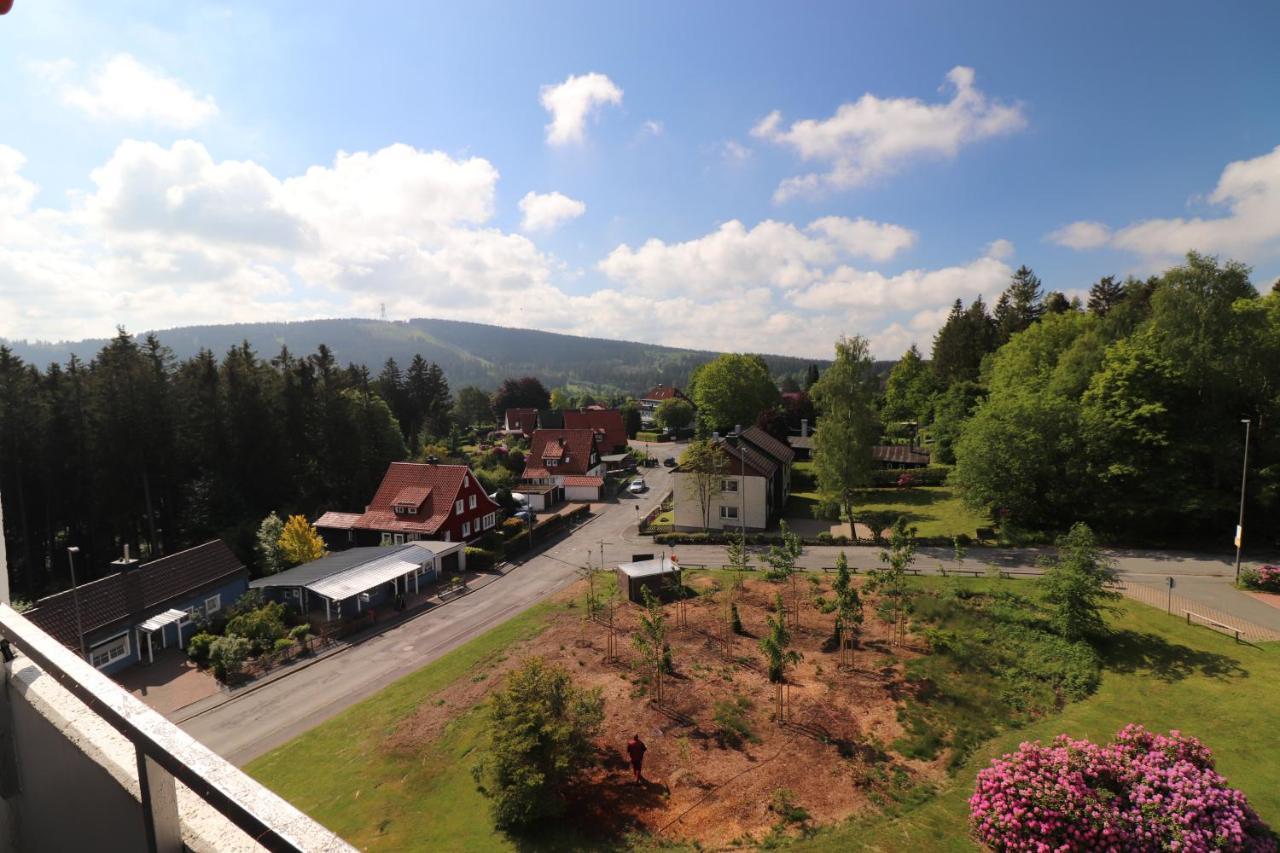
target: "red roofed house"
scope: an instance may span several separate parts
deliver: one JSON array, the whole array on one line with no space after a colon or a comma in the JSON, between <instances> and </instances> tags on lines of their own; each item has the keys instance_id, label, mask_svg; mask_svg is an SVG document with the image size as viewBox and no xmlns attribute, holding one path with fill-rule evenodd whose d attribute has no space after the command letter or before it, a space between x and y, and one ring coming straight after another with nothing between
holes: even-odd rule
<instances>
[{"instance_id":1,"label":"red roofed house","mask_svg":"<svg viewBox=\"0 0 1280 853\"><path fill-rule=\"evenodd\" d=\"M473 542L496 526L500 506L490 498L467 466L392 462L371 502L362 513L327 512L317 520L316 527L331 548L335 550L358 545L392 545L421 540L440 540L452 542Z\"/></svg>"},{"instance_id":2,"label":"red roofed house","mask_svg":"<svg viewBox=\"0 0 1280 853\"><path fill-rule=\"evenodd\" d=\"M526 457L526 466L521 478L523 482L535 485L552 485L564 487L565 498L572 500L599 500L603 489L606 466L599 456L601 434L594 429L536 430L530 441L530 450Z\"/></svg>"},{"instance_id":3,"label":"red roofed house","mask_svg":"<svg viewBox=\"0 0 1280 853\"><path fill-rule=\"evenodd\" d=\"M677 387L671 386L657 385L638 401L642 423L647 426L653 424L654 416L659 405L665 400L675 398L684 400L692 405L692 401Z\"/></svg>"},{"instance_id":4,"label":"red roofed house","mask_svg":"<svg viewBox=\"0 0 1280 853\"><path fill-rule=\"evenodd\" d=\"M565 429L592 429L600 435L598 443L603 453L610 454L626 452L628 446L626 427L620 410L591 407L583 409L563 411Z\"/></svg>"},{"instance_id":5,"label":"red roofed house","mask_svg":"<svg viewBox=\"0 0 1280 853\"><path fill-rule=\"evenodd\" d=\"M502 432L513 435L519 435L527 439L538 428L538 411L533 408L514 408L505 410Z\"/></svg>"}]
</instances>

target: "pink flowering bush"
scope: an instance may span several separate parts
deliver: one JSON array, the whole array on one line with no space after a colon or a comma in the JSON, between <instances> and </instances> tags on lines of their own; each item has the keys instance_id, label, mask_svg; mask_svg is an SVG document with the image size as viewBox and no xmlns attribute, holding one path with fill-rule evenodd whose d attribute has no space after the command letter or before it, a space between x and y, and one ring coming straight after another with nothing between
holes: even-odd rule
<instances>
[{"instance_id":1,"label":"pink flowering bush","mask_svg":"<svg viewBox=\"0 0 1280 853\"><path fill-rule=\"evenodd\" d=\"M1244 585L1248 588L1263 591L1280 593L1280 566L1265 565L1254 571L1248 571L1243 574L1242 578Z\"/></svg>"},{"instance_id":2,"label":"pink flowering bush","mask_svg":"<svg viewBox=\"0 0 1280 853\"><path fill-rule=\"evenodd\" d=\"M970 806L972 827L978 840L994 850L1064 853L1068 851L1277 851L1275 839L1248 804L1245 796L1214 771L1212 753L1199 741L1174 730L1167 735L1155 734L1133 723L1120 731L1111 743L1103 746L1061 735L1047 748L1038 742L1023 742L1015 753L1005 755L980 772Z\"/></svg>"}]
</instances>

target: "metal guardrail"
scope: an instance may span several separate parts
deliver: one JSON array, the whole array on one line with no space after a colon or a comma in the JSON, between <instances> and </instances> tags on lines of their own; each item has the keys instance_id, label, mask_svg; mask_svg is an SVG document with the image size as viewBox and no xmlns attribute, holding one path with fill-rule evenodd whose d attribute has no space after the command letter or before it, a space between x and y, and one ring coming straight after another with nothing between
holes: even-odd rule
<instances>
[{"instance_id":1,"label":"metal guardrail","mask_svg":"<svg viewBox=\"0 0 1280 853\"><path fill-rule=\"evenodd\" d=\"M0 602L0 635L135 746L141 802L148 850L175 853L183 850L175 781L180 782L265 849L272 851L313 851L344 853L354 848L191 737L7 605Z\"/></svg>"}]
</instances>

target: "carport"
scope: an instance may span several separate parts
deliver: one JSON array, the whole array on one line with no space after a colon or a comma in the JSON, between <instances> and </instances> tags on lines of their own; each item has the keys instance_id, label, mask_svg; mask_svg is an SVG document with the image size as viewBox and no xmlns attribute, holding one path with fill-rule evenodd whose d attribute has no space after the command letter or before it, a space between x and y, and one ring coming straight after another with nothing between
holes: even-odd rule
<instances>
[{"instance_id":1,"label":"carport","mask_svg":"<svg viewBox=\"0 0 1280 853\"><path fill-rule=\"evenodd\" d=\"M147 663L154 663L154 634L160 631L162 649L167 648L167 639L164 629L170 625L176 626L177 636L177 644L180 649L183 645L182 628L190 615L185 611L176 609L171 609L151 617L136 627L140 638L145 635L147 643Z\"/></svg>"}]
</instances>

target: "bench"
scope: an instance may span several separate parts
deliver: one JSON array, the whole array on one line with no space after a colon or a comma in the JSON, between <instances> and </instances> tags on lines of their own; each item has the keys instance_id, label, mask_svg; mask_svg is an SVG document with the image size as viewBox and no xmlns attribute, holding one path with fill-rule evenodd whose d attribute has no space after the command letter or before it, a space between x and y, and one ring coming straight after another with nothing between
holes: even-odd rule
<instances>
[{"instance_id":1,"label":"bench","mask_svg":"<svg viewBox=\"0 0 1280 853\"><path fill-rule=\"evenodd\" d=\"M1187 610L1183 610L1188 625L1193 624L1192 619L1194 617L1202 621L1205 626L1221 630L1227 633L1233 634L1237 643L1241 642L1241 629L1220 622L1202 614Z\"/></svg>"}]
</instances>

